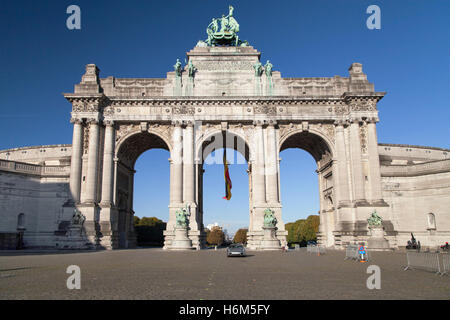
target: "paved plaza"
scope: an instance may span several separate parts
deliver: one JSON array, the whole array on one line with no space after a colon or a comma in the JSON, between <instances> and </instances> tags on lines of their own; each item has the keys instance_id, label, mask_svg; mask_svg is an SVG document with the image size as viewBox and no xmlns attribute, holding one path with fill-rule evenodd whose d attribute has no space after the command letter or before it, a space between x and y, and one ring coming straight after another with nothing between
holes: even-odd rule
<instances>
[{"instance_id":1,"label":"paved plaza","mask_svg":"<svg viewBox=\"0 0 450 320\"><path fill-rule=\"evenodd\" d=\"M182 252L168 252L158 248L109 251L53 253L23 252L8 252L4 251L0 253L0 299L182 299L203 300L290 299L450 299L450 276L439 276L429 272L412 270L402 271L407 259L405 253L375 252L369 264L344 259L344 251L330 251L320 256L309 254L305 251L273 252L249 251L246 258L227 258L225 249ZM81 290L68 290L65 283L70 275L65 271L69 265L78 265L81 269ZM381 289L368 290L365 283L370 275L366 273L367 267L374 264L381 268Z\"/></svg>"}]
</instances>

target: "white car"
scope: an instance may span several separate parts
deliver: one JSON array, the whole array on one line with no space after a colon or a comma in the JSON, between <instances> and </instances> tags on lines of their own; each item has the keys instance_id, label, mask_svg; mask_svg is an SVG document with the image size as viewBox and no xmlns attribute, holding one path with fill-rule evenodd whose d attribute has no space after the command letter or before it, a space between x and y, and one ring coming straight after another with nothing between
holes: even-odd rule
<instances>
[{"instance_id":1,"label":"white car","mask_svg":"<svg viewBox=\"0 0 450 320\"><path fill-rule=\"evenodd\" d=\"M239 244L231 244L227 249L227 255L228 257L233 256L244 256L246 255L244 246L243 245L238 243Z\"/></svg>"}]
</instances>

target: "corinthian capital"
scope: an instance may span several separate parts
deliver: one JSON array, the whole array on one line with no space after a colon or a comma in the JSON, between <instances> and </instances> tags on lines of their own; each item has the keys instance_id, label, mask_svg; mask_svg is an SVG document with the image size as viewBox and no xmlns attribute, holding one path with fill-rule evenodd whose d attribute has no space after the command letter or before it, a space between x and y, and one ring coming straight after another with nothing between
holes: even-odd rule
<instances>
[{"instance_id":1,"label":"corinthian capital","mask_svg":"<svg viewBox=\"0 0 450 320\"><path fill-rule=\"evenodd\" d=\"M97 125L99 124L99 120L95 118L88 118L87 120L86 118L86 123L91 125L93 124Z\"/></svg>"},{"instance_id":2,"label":"corinthian capital","mask_svg":"<svg viewBox=\"0 0 450 320\"><path fill-rule=\"evenodd\" d=\"M83 120L82 122L82 119L76 118L71 118L70 121L70 123L75 124L82 124Z\"/></svg>"},{"instance_id":3,"label":"corinthian capital","mask_svg":"<svg viewBox=\"0 0 450 320\"><path fill-rule=\"evenodd\" d=\"M104 120L103 123L105 126L114 126L114 121L112 120Z\"/></svg>"}]
</instances>

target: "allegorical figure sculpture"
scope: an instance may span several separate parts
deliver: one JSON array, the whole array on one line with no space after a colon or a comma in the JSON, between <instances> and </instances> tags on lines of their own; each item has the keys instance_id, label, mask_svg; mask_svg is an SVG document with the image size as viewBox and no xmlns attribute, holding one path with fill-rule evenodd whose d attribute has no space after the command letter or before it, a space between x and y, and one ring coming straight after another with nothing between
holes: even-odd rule
<instances>
[{"instance_id":1,"label":"allegorical figure sculpture","mask_svg":"<svg viewBox=\"0 0 450 320\"><path fill-rule=\"evenodd\" d=\"M224 14L219 18L213 18L211 22L208 26L206 31L208 38L204 41L208 46L212 46L221 45L248 46L248 42L240 40L237 34L239 31L239 24L233 16L234 12L234 8L231 6L229 6L229 13L226 17ZM219 21L220 23L220 29L219 26Z\"/></svg>"},{"instance_id":2,"label":"allegorical figure sculpture","mask_svg":"<svg viewBox=\"0 0 450 320\"><path fill-rule=\"evenodd\" d=\"M177 77L181 77L182 68L181 67L181 63L178 58L174 67L175 73Z\"/></svg>"},{"instance_id":3,"label":"allegorical figure sculpture","mask_svg":"<svg viewBox=\"0 0 450 320\"><path fill-rule=\"evenodd\" d=\"M268 59L264 67L266 75L268 78L272 77L272 70L273 66Z\"/></svg>"},{"instance_id":4,"label":"allegorical figure sculpture","mask_svg":"<svg viewBox=\"0 0 450 320\"><path fill-rule=\"evenodd\" d=\"M382 225L382 218L378 215L376 211L374 211L369 218L370 219L367 219L369 227L372 228L377 227L381 227Z\"/></svg>"},{"instance_id":5,"label":"allegorical figure sculpture","mask_svg":"<svg viewBox=\"0 0 450 320\"><path fill-rule=\"evenodd\" d=\"M188 67L188 74L190 78L193 78L197 69L196 68L193 64L191 60L189 60Z\"/></svg>"},{"instance_id":6,"label":"allegorical figure sculpture","mask_svg":"<svg viewBox=\"0 0 450 320\"><path fill-rule=\"evenodd\" d=\"M264 211L264 227L269 228L273 228L276 226L277 222L277 220L274 214L274 211L268 208Z\"/></svg>"},{"instance_id":7,"label":"allegorical figure sculpture","mask_svg":"<svg viewBox=\"0 0 450 320\"><path fill-rule=\"evenodd\" d=\"M260 77L262 75L263 71L263 67L260 61L257 62L257 63L253 65L253 67L255 71L255 75L256 77Z\"/></svg>"},{"instance_id":8,"label":"allegorical figure sculpture","mask_svg":"<svg viewBox=\"0 0 450 320\"><path fill-rule=\"evenodd\" d=\"M176 211L176 228L181 228L183 229L188 227L190 213L190 209L187 205L186 208L183 208Z\"/></svg>"},{"instance_id":9,"label":"allegorical figure sculpture","mask_svg":"<svg viewBox=\"0 0 450 320\"><path fill-rule=\"evenodd\" d=\"M72 217L71 224L72 225L77 225L82 226L84 224L85 218L85 217L79 210L75 209L74 208L74 213Z\"/></svg>"}]
</instances>

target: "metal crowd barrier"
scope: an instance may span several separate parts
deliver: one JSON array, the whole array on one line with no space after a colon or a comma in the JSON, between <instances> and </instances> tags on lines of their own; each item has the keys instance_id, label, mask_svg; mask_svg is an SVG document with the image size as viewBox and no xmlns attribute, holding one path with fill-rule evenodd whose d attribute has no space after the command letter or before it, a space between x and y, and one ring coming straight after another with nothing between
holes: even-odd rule
<instances>
[{"instance_id":1,"label":"metal crowd barrier","mask_svg":"<svg viewBox=\"0 0 450 320\"><path fill-rule=\"evenodd\" d=\"M359 246L357 245L353 245L349 244L346 248L346 253L345 260L350 259L354 260L358 259L358 250Z\"/></svg>"},{"instance_id":2,"label":"metal crowd barrier","mask_svg":"<svg viewBox=\"0 0 450 320\"><path fill-rule=\"evenodd\" d=\"M321 254L325 254L326 252L325 247L320 246L316 245L307 245L307 253Z\"/></svg>"},{"instance_id":3,"label":"metal crowd barrier","mask_svg":"<svg viewBox=\"0 0 450 320\"><path fill-rule=\"evenodd\" d=\"M445 253L443 254L442 255L442 262L443 266L441 275L442 274L450 275L450 253Z\"/></svg>"},{"instance_id":4,"label":"metal crowd barrier","mask_svg":"<svg viewBox=\"0 0 450 320\"><path fill-rule=\"evenodd\" d=\"M348 246L347 244L346 251L345 260L349 259L358 261L359 259L360 261L361 256L359 252L359 249L361 246L362 245L350 244ZM367 248L365 248L364 260L368 262L370 258L370 254Z\"/></svg>"},{"instance_id":5,"label":"metal crowd barrier","mask_svg":"<svg viewBox=\"0 0 450 320\"><path fill-rule=\"evenodd\" d=\"M441 269L439 258L439 253L411 252L406 252L407 261L407 265L404 270L413 269L419 269L427 271L434 272L437 274L442 274ZM447 268L448 266L448 259L447 261Z\"/></svg>"}]
</instances>

